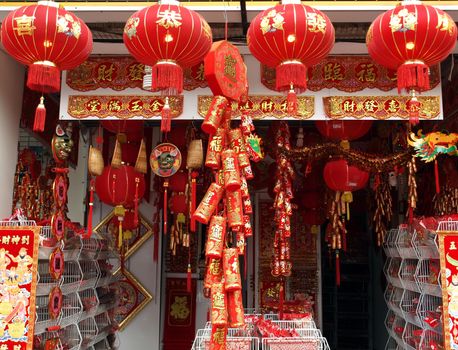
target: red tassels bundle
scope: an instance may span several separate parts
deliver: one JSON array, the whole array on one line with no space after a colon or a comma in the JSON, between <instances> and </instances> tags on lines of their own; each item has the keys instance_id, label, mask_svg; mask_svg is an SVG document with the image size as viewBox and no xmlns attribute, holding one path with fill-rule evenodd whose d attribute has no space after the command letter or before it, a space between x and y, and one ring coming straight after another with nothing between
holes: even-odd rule
<instances>
[{"instance_id":1,"label":"red tassels bundle","mask_svg":"<svg viewBox=\"0 0 458 350\"><path fill-rule=\"evenodd\" d=\"M402 65L397 69L398 94L404 89L420 91L425 91L430 90L429 69L427 65L423 62L418 60L413 60Z\"/></svg>"},{"instance_id":2,"label":"red tassels bundle","mask_svg":"<svg viewBox=\"0 0 458 350\"><path fill-rule=\"evenodd\" d=\"M44 98L45 97L41 96L40 101L36 109L35 114L33 129L34 132L43 132L45 127L46 115L46 109L44 103Z\"/></svg>"},{"instance_id":3,"label":"red tassels bundle","mask_svg":"<svg viewBox=\"0 0 458 350\"><path fill-rule=\"evenodd\" d=\"M165 133L170 132L171 128L171 109L169 103L169 99L170 98L166 97L164 106L163 107L161 113L161 132Z\"/></svg>"}]
</instances>

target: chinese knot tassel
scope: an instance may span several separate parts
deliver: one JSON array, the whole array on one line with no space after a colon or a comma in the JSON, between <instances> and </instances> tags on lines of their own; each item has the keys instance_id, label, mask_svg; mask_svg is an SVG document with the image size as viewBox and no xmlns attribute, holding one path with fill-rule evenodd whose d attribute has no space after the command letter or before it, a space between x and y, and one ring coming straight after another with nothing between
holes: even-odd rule
<instances>
[{"instance_id":1,"label":"chinese knot tassel","mask_svg":"<svg viewBox=\"0 0 458 350\"><path fill-rule=\"evenodd\" d=\"M191 174L191 195L190 212L191 216L190 227L191 232L196 232L196 221L193 215L196 209L196 199L197 185L196 180L198 176L198 172L194 170Z\"/></svg>"},{"instance_id":2,"label":"chinese knot tassel","mask_svg":"<svg viewBox=\"0 0 458 350\"><path fill-rule=\"evenodd\" d=\"M123 241L123 227L122 223L125 215L125 208L121 205L119 205L114 208L114 215L117 216L119 224L118 225L118 248L121 249Z\"/></svg>"},{"instance_id":3,"label":"chinese knot tassel","mask_svg":"<svg viewBox=\"0 0 458 350\"><path fill-rule=\"evenodd\" d=\"M349 204L353 202L353 197L352 192L348 191L345 191L342 196L342 201L346 206L346 211L347 219L349 222L350 218L350 209Z\"/></svg>"},{"instance_id":4,"label":"chinese knot tassel","mask_svg":"<svg viewBox=\"0 0 458 350\"><path fill-rule=\"evenodd\" d=\"M287 111L288 115L293 116L297 115L297 112L298 104L296 92L295 92L293 87L291 84L291 87L287 95Z\"/></svg>"},{"instance_id":5,"label":"chinese knot tassel","mask_svg":"<svg viewBox=\"0 0 458 350\"><path fill-rule=\"evenodd\" d=\"M46 109L44 103L44 98L45 97L41 96L40 101L36 109L35 114L33 129L34 132L43 132L45 127L46 115Z\"/></svg>"},{"instance_id":6,"label":"chinese knot tassel","mask_svg":"<svg viewBox=\"0 0 458 350\"><path fill-rule=\"evenodd\" d=\"M336 253L336 286L340 286L341 279L340 268L340 258L338 250Z\"/></svg>"},{"instance_id":7,"label":"chinese knot tassel","mask_svg":"<svg viewBox=\"0 0 458 350\"><path fill-rule=\"evenodd\" d=\"M163 221L164 219L163 226L163 233L166 234L167 234L167 222L168 196L168 188L169 184L167 180L165 180L163 184L164 190L163 212Z\"/></svg>"},{"instance_id":8,"label":"chinese knot tassel","mask_svg":"<svg viewBox=\"0 0 458 350\"><path fill-rule=\"evenodd\" d=\"M409 90L414 89L418 91L425 91L430 89L429 73L429 69L427 65L423 62L418 60L413 60L405 63L400 66L397 70L398 93L400 93L402 89L407 89Z\"/></svg>"},{"instance_id":9,"label":"chinese knot tassel","mask_svg":"<svg viewBox=\"0 0 458 350\"><path fill-rule=\"evenodd\" d=\"M45 93L51 93L60 91L60 70L54 65L51 62L43 61L43 63L36 62L28 67L28 71L27 86L30 90L39 91Z\"/></svg>"},{"instance_id":10,"label":"chinese knot tassel","mask_svg":"<svg viewBox=\"0 0 458 350\"><path fill-rule=\"evenodd\" d=\"M440 192L440 183L439 172L437 159L436 158L434 166L435 180L436 193L439 194Z\"/></svg>"},{"instance_id":11,"label":"chinese knot tassel","mask_svg":"<svg viewBox=\"0 0 458 350\"><path fill-rule=\"evenodd\" d=\"M89 209L87 223L87 231L85 237L86 238L90 238L92 234L92 227L93 211L94 193L94 189L95 183L94 179L91 179L90 186L90 190Z\"/></svg>"},{"instance_id":12,"label":"chinese knot tassel","mask_svg":"<svg viewBox=\"0 0 458 350\"><path fill-rule=\"evenodd\" d=\"M420 109L420 103L415 95L415 92L412 93L412 98L408 101L406 105L407 109L409 112L409 123L414 126L418 124L419 123Z\"/></svg>"},{"instance_id":13,"label":"chinese knot tassel","mask_svg":"<svg viewBox=\"0 0 458 350\"><path fill-rule=\"evenodd\" d=\"M168 97L166 97L165 105L163 107L161 113L161 132L165 132L166 133L170 131L171 127L171 111L169 103Z\"/></svg>"}]
</instances>

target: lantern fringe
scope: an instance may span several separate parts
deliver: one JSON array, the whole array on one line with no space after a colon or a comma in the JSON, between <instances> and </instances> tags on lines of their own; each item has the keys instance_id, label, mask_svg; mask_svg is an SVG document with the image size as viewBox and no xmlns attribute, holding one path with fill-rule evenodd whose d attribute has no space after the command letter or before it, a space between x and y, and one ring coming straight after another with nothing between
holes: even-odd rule
<instances>
[{"instance_id":1,"label":"lantern fringe","mask_svg":"<svg viewBox=\"0 0 458 350\"><path fill-rule=\"evenodd\" d=\"M60 70L55 66L50 65L46 64L35 63L29 66L27 82L27 87L34 91L38 91L42 93L52 93L60 91Z\"/></svg>"},{"instance_id":2,"label":"lantern fringe","mask_svg":"<svg viewBox=\"0 0 458 350\"><path fill-rule=\"evenodd\" d=\"M34 132L43 132L45 127L46 115L46 109L44 103L44 98L45 97L41 96L40 101L36 109L35 114L33 129Z\"/></svg>"},{"instance_id":3,"label":"lantern fringe","mask_svg":"<svg viewBox=\"0 0 458 350\"><path fill-rule=\"evenodd\" d=\"M171 110L169 104L168 97L166 97L166 101L164 107L162 108L161 115L161 132L166 132L164 133L170 132L171 128Z\"/></svg>"},{"instance_id":4,"label":"lantern fringe","mask_svg":"<svg viewBox=\"0 0 458 350\"><path fill-rule=\"evenodd\" d=\"M398 92L399 94L403 88L409 90L413 89L419 91L426 91L430 89L429 70L428 66L421 62L414 63L405 63L400 66L397 70Z\"/></svg>"},{"instance_id":5,"label":"lantern fringe","mask_svg":"<svg viewBox=\"0 0 458 350\"><path fill-rule=\"evenodd\" d=\"M168 62L160 61L152 67L152 91L164 90L169 93L178 94L183 91L183 71L181 67L174 62Z\"/></svg>"},{"instance_id":6,"label":"lantern fringe","mask_svg":"<svg viewBox=\"0 0 458 350\"><path fill-rule=\"evenodd\" d=\"M292 84L298 93L306 89L307 83L307 68L302 62L296 61L291 62L283 63L276 67L276 89L279 91L284 91L289 90Z\"/></svg>"}]
</instances>

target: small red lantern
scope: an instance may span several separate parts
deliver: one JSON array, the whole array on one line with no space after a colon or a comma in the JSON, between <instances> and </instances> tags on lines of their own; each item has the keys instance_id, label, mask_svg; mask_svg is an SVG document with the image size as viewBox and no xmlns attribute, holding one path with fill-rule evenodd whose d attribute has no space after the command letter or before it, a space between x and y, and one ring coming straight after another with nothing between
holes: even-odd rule
<instances>
[{"instance_id":1,"label":"small red lantern","mask_svg":"<svg viewBox=\"0 0 458 350\"><path fill-rule=\"evenodd\" d=\"M139 223L136 219L135 211L131 210L126 210L122 222L122 226L124 230L132 230L136 229L139 225ZM116 215L112 217L111 222L116 226L114 227L119 227L119 219Z\"/></svg>"},{"instance_id":2,"label":"small red lantern","mask_svg":"<svg viewBox=\"0 0 458 350\"><path fill-rule=\"evenodd\" d=\"M178 171L176 174L172 175L169 179L169 189L172 191L176 193L185 192L186 187L188 180L188 173L185 171Z\"/></svg>"},{"instance_id":3,"label":"small red lantern","mask_svg":"<svg viewBox=\"0 0 458 350\"><path fill-rule=\"evenodd\" d=\"M38 4L23 6L9 13L3 21L1 29L1 39L4 48L16 61L29 66L27 86L32 90L44 93L51 93L60 91L60 71L72 69L84 62L92 51L92 35L86 24L75 15L58 6L60 5L52 1L39 1ZM42 96L35 116L34 131L44 131L46 112L43 104L44 100Z\"/></svg>"},{"instance_id":4,"label":"small red lantern","mask_svg":"<svg viewBox=\"0 0 458 350\"><path fill-rule=\"evenodd\" d=\"M368 132L371 127L373 122L369 120L355 120L350 121L334 120L328 121L316 121L315 125L320 133L327 138L334 140L346 140L350 141L359 138L363 136Z\"/></svg>"},{"instance_id":5,"label":"small red lantern","mask_svg":"<svg viewBox=\"0 0 458 350\"><path fill-rule=\"evenodd\" d=\"M135 171L134 167L125 165L122 165L118 168L114 168L110 166L105 167L101 175L96 177L95 186L96 193L101 201L106 204L114 206L121 205L125 207L132 207L136 202L142 198L145 191L145 182L142 174Z\"/></svg>"},{"instance_id":6,"label":"small red lantern","mask_svg":"<svg viewBox=\"0 0 458 350\"><path fill-rule=\"evenodd\" d=\"M342 159L337 160L332 160L327 163L324 168L324 177L326 184L331 190L345 192L349 192L359 190L365 187L369 178L369 173L349 164L346 160Z\"/></svg>"},{"instance_id":7,"label":"small red lantern","mask_svg":"<svg viewBox=\"0 0 458 350\"><path fill-rule=\"evenodd\" d=\"M184 214L187 213L188 207L186 197L186 195L182 194L174 193L171 198L170 201L170 208L171 212L175 214L182 213Z\"/></svg>"},{"instance_id":8,"label":"small red lantern","mask_svg":"<svg viewBox=\"0 0 458 350\"><path fill-rule=\"evenodd\" d=\"M408 106L410 112L412 125L418 121L420 103L415 96L415 91L420 92L430 89L429 76L429 67L443 61L453 50L456 44L457 36L457 28L453 19L445 12L432 6L422 4L420 1L404 1L398 6L378 16L371 25L367 33L366 42L369 54L378 64L397 71L398 91L405 89L412 93L412 99Z\"/></svg>"},{"instance_id":9,"label":"small red lantern","mask_svg":"<svg viewBox=\"0 0 458 350\"><path fill-rule=\"evenodd\" d=\"M295 113L297 109L297 102L295 98L295 90L300 92L306 89L307 68L319 62L328 55L334 44L335 35L333 25L327 16L318 10L299 3L281 4L266 10L257 15L251 23L247 35L247 41L250 52L262 63L270 67L276 67L276 88L280 91L290 91L288 102L289 113Z\"/></svg>"}]
</instances>

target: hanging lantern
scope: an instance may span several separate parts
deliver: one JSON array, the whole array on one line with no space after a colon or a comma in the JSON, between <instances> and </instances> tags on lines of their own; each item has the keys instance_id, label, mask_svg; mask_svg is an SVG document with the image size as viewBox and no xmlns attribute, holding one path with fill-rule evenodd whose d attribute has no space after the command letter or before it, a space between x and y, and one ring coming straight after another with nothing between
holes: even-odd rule
<instances>
[{"instance_id":1,"label":"hanging lantern","mask_svg":"<svg viewBox=\"0 0 458 350\"><path fill-rule=\"evenodd\" d=\"M51 1L40 1L36 4L23 6L9 13L3 21L1 29L1 39L3 46L9 55L19 62L29 66L27 84L29 89L43 93L51 93L60 91L60 71L72 69L84 62L92 51L92 35L86 24L73 14L60 7L58 3ZM43 95L35 115L34 131L44 131L46 113Z\"/></svg>"},{"instance_id":2,"label":"hanging lantern","mask_svg":"<svg viewBox=\"0 0 458 350\"><path fill-rule=\"evenodd\" d=\"M247 35L247 41L250 52L262 63L270 67L276 67L276 88L280 91L288 91L288 112L296 115L297 105L296 92L301 92L306 89L307 73L307 68L319 62L328 55L334 44L335 35L333 25L327 16L318 10L302 4L298 1L285 1L280 5L270 8L257 15L251 23Z\"/></svg>"},{"instance_id":3,"label":"hanging lantern","mask_svg":"<svg viewBox=\"0 0 458 350\"><path fill-rule=\"evenodd\" d=\"M163 91L166 95L181 93L183 89L183 69L191 67L201 62L210 49L212 41L211 29L208 24L198 13L180 5L178 1L168 0L145 8L133 14L127 21L124 29L123 40L128 50L139 62L152 67L152 91ZM164 132L170 131L169 116L164 114L170 111L167 101L163 111L163 121L161 126Z\"/></svg>"},{"instance_id":4,"label":"hanging lantern","mask_svg":"<svg viewBox=\"0 0 458 350\"><path fill-rule=\"evenodd\" d=\"M327 186L331 189L335 191L339 191L343 192L360 190L365 187L368 181L369 177L369 173L358 168L354 166L349 165L347 161L342 159L337 160L332 160L327 163L324 168L324 178Z\"/></svg>"},{"instance_id":5,"label":"hanging lantern","mask_svg":"<svg viewBox=\"0 0 458 350\"><path fill-rule=\"evenodd\" d=\"M124 230L133 230L137 228L139 224L138 219L136 222L135 219L135 212L132 210L126 210L124 214L124 216L122 220L122 226ZM117 216L113 216L113 217L110 221L115 227L119 227L119 219Z\"/></svg>"},{"instance_id":6,"label":"hanging lantern","mask_svg":"<svg viewBox=\"0 0 458 350\"><path fill-rule=\"evenodd\" d=\"M415 96L415 92L430 90L429 75L429 67L437 64L444 60L453 50L456 44L457 36L457 28L453 19L445 12L432 6L422 4L420 1L403 1L400 5L378 16L371 25L367 33L366 42L369 54L379 64L393 70L397 71L397 83L399 92L404 89L412 93L412 102L408 106L411 112L411 122L416 124L418 117L420 104Z\"/></svg>"},{"instance_id":7,"label":"hanging lantern","mask_svg":"<svg viewBox=\"0 0 458 350\"><path fill-rule=\"evenodd\" d=\"M349 121L337 120L331 120L329 121L316 121L315 125L318 130L323 136L332 140L345 140L349 141L357 139L363 136L368 132L372 125L373 121L367 120L353 120Z\"/></svg>"}]
</instances>

